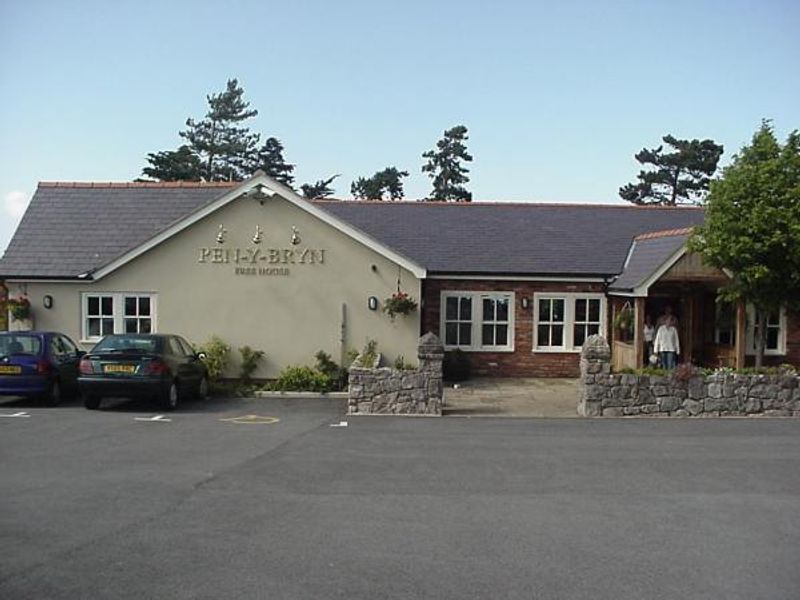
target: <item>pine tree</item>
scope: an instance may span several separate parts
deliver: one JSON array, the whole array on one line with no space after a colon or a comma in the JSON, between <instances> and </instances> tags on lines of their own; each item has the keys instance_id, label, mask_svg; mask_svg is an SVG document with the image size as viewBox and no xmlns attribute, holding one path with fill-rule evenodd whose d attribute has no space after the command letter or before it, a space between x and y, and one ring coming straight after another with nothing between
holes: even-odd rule
<instances>
[{"instance_id":1,"label":"pine tree","mask_svg":"<svg viewBox=\"0 0 800 600\"><path fill-rule=\"evenodd\" d=\"M200 181L202 177L202 164L196 154L186 145L182 145L175 151L165 151L147 154L147 160L150 166L143 168L142 173L151 180L162 181Z\"/></svg>"},{"instance_id":2,"label":"pine tree","mask_svg":"<svg viewBox=\"0 0 800 600\"><path fill-rule=\"evenodd\" d=\"M638 183L630 183L618 189L620 197L635 204L655 204L672 206L681 203L699 203L703 201L723 150L723 146L715 143L711 140L679 140L670 135L665 135L662 141L676 151L664 154L663 145L653 149L643 149L634 156L641 165L652 165L653 170L641 170L638 176Z\"/></svg>"},{"instance_id":3,"label":"pine tree","mask_svg":"<svg viewBox=\"0 0 800 600\"><path fill-rule=\"evenodd\" d=\"M295 168L294 164L286 163L283 154L284 147L278 139L270 136L261 147L256 152L254 158L254 165L251 172L261 169L269 176L286 185L292 187L294 180L293 172Z\"/></svg>"},{"instance_id":4,"label":"pine tree","mask_svg":"<svg viewBox=\"0 0 800 600\"><path fill-rule=\"evenodd\" d=\"M319 180L313 184L304 184L300 186L304 196L309 199L318 199L328 197L333 195L334 191L331 187L332 182L341 174L336 174L325 180Z\"/></svg>"},{"instance_id":5,"label":"pine tree","mask_svg":"<svg viewBox=\"0 0 800 600\"><path fill-rule=\"evenodd\" d=\"M372 177L368 178L360 177L351 184L351 192L354 198L362 200L400 200L404 195L402 178L410 174L406 171L400 171L395 167L388 167L383 170L376 172Z\"/></svg>"},{"instance_id":6,"label":"pine tree","mask_svg":"<svg viewBox=\"0 0 800 600\"><path fill-rule=\"evenodd\" d=\"M178 133L182 138L186 139L190 148L201 160L203 178L208 181L240 180L247 177L259 139L259 135L250 133L249 128L240 125L258 114L257 110L249 108L249 103L243 99L244 91L239 85L237 79L232 79L227 82L226 90L220 93L207 96L209 109L204 118L199 121L189 118L186 122L187 129Z\"/></svg>"},{"instance_id":7,"label":"pine tree","mask_svg":"<svg viewBox=\"0 0 800 600\"><path fill-rule=\"evenodd\" d=\"M472 194L462 185L469 182L468 169L462 165L462 161L469 162L474 159L467 151L465 143L468 139L467 128L461 124L444 132L443 138L437 142L436 149L425 152L422 157L428 159L427 163L422 166L422 172L427 173L432 180L433 188L428 201L445 201L468 202L472 201Z\"/></svg>"}]
</instances>

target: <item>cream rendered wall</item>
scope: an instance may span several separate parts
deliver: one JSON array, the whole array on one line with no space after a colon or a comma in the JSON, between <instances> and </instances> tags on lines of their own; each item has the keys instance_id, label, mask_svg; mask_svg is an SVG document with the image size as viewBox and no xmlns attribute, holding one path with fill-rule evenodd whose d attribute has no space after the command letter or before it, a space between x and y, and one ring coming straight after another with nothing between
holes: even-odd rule
<instances>
[{"instance_id":1,"label":"cream rendered wall","mask_svg":"<svg viewBox=\"0 0 800 600\"><path fill-rule=\"evenodd\" d=\"M391 320L384 312L368 310L368 296L376 296L381 302L396 290L398 275L403 289L420 301L422 284L411 273L282 198L275 197L262 204L250 198L240 198L169 239L99 281L68 283L29 282L8 287L28 290L37 329L61 330L77 341L81 338L81 293L86 292L152 292L157 294L157 331L181 334L193 343L203 342L214 333L234 348L230 377L238 373L239 354L235 349L246 344L267 353L257 376L274 378L285 365L313 364L316 350L326 350L338 363L348 349L360 349L368 339L375 339L389 364L400 354L409 362L415 363L420 324L420 311ZM289 276L237 275L233 264L199 263L203 248L260 248L262 253L271 248L324 249L324 264L270 264L262 260L256 267L288 267ZM225 245L215 243L220 223L227 231ZM257 246L251 242L258 224L263 232L263 242ZM53 295L54 307L48 311L41 306L45 294ZM295 247L290 243L293 226L297 227L302 242ZM343 304L345 312L344 346L341 342ZM88 350L93 344L82 342Z\"/></svg>"}]
</instances>

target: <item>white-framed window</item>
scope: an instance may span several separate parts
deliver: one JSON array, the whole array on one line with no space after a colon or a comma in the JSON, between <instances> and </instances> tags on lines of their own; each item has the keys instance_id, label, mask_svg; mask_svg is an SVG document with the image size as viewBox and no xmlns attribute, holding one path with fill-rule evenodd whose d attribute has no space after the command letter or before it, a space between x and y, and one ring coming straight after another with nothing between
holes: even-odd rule
<instances>
[{"instance_id":1,"label":"white-framed window","mask_svg":"<svg viewBox=\"0 0 800 600\"><path fill-rule=\"evenodd\" d=\"M467 351L513 351L514 343L514 294L510 292L493 292L447 291L441 293L440 332L446 349L461 349Z\"/></svg>"},{"instance_id":2,"label":"white-framed window","mask_svg":"<svg viewBox=\"0 0 800 600\"><path fill-rule=\"evenodd\" d=\"M109 334L132 333L156 333L156 295L152 293L122 292L103 292L101 293L83 293L82 298L82 339L86 341L95 341Z\"/></svg>"},{"instance_id":3,"label":"white-framed window","mask_svg":"<svg viewBox=\"0 0 800 600\"><path fill-rule=\"evenodd\" d=\"M607 304L604 294L588 293L534 293L533 318L533 352L575 352L580 350L586 338L594 334L605 334L605 327Z\"/></svg>"},{"instance_id":4,"label":"white-framed window","mask_svg":"<svg viewBox=\"0 0 800 600\"><path fill-rule=\"evenodd\" d=\"M767 315L765 345L765 355L782 355L786 353L786 338L787 322L785 308ZM746 353L752 355L756 353L756 345L755 341L758 330L757 319L757 312L752 305L747 305Z\"/></svg>"}]
</instances>

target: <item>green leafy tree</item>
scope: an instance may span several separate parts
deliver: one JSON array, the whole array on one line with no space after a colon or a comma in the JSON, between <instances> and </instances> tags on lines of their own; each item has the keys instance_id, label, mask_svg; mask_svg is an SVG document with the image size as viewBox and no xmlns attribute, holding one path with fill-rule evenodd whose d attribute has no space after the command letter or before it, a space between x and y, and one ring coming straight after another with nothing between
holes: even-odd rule
<instances>
[{"instance_id":1,"label":"green leafy tree","mask_svg":"<svg viewBox=\"0 0 800 600\"><path fill-rule=\"evenodd\" d=\"M800 310L800 133L792 131L783 147L777 140L770 122L765 120L752 139L723 171L722 178L711 183L704 224L696 230L690 242L690 248L700 253L708 264L728 270L732 276L731 283L721 290L722 298L729 301L740 301L752 304L756 310L756 367L763 364L767 315L779 311L784 306Z\"/></svg>"},{"instance_id":2,"label":"green leafy tree","mask_svg":"<svg viewBox=\"0 0 800 600\"><path fill-rule=\"evenodd\" d=\"M186 121L186 129L178 134L186 140L189 146L201 161L203 178L208 181L221 181L245 179L250 173L249 167L256 152L259 136L250 132L249 128L242 125L247 120L257 115L258 111L249 107L249 102L244 101L244 91L239 85L236 78L227 81L226 89L222 93L207 95L209 110L200 122L190 118Z\"/></svg>"},{"instance_id":3,"label":"green leafy tree","mask_svg":"<svg viewBox=\"0 0 800 600\"><path fill-rule=\"evenodd\" d=\"M433 201L445 201L468 202L472 201L472 194L467 191L463 185L469 182L468 169L461 163L473 161L473 157L469 154L465 143L468 139L467 128L461 124L444 132L443 138L438 141L435 149L423 153L422 157L429 160L422 167L422 172L428 174L432 181L433 188L428 200Z\"/></svg>"},{"instance_id":4,"label":"green leafy tree","mask_svg":"<svg viewBox=\"0 0 800 600\"><path fill-rule=\"evenodd\" d=\"M327 179L318 181L312 184L304 184L300 186L302 194L309 199L318 199L328 197L334 194L334 190L331 186L332 182L341 174L336 174Z\"/></svg>"},{"instance_id":5,"label":"green leafy tree","mask_svg":"<svg viewBox=\"0 0 800 600\"><path fill-rule=\"evenodd\" d=\"M666 134L662 139L665 144L674 149L674 152L664 152L664 145L654 149L643 149L634 156L640 164L652 166L652 170L641 170L638 176L638 182L625 185L619 189L619 194L622 199L641 205L646 204L675 205L682 202L699 203L705 198L711 178L716 170L718 162L723 152L723 146L715 143L711 140L680 140Z\"/></svg>"},{"instance_id":6,"label":"green leafy tree","mask_svg":"<svg viewBox=\"0 0 800 600\"><path fill-rule=\"evenodd\" d=\"M152 180L161 181L200 181L202 177L202 165L198 156L187 145L183 145L174 151L165 151L147 154L147 162L151 165L142 169L142 174Z\"/></svg>"},{"instance_id":7,"label":"green leafy tree","mask_svg":"<svg viewBox=\"0 0 800 600\"><path fill-rule=\"evenodd\" d=\"M361 200L398 200L403 198L404 194L402 178L406 177L410 174L406 171L400 171L395 167L388 167L383 170L376 172L372 177L368 178L360 177L351 184L351 192L354 198Z\"/></svg>"},{"instance_id":8,"label":"green leafy tree","mask_svg":"<svg viewBox=\"0 0 800 600\"><path fill-rule=\"evenodd\" d=\"M269 176L286 185L292 187L294 180L293 172L296 166L286 162L283 155L284 148L281 142L277 138L269 137L265 142L256 152L254 158L254 163L251 172L261 169Z\"/></svg>"}]
</instances>

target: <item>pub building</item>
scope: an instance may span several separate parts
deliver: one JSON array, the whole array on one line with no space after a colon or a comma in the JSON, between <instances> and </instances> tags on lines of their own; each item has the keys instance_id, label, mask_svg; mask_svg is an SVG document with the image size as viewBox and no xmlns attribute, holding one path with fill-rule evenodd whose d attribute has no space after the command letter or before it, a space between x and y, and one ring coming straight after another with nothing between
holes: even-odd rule
<instances>
[{"instance_id":1,"label":"pub building","mask_svg":"<svg viewBox=\"0 0 800 600\"><path fill-rule=\"evenodd\" d=\"M742 367L753 363L755 314L751 306L718 304L717 292L729 275L706 265L685 247L692 228L704 220L702 208L586 204L309 201L260 172L246 182L97 183L41 182L0 263L0 274L11 298L27 296L32 306L30 321L9 320L9 329L31 328L64 332L88 350L105 334L132 332L170 332L200 344L215 334L235 349L246 345L266 352L256 377L273 378L287 365L312 364L319 349L344 363L347 352L375 339L387 365L399 357L413 364L419 335L431 330L440 337L447 351L461 350L471 363L473 375L576 377L581 345L588 336L599 332L609 340L616 369L646 364L643 332L646 314L655 322L669 307L677 322L682 351L679 360L706 366ZM800 363L800 315L784 310L767 316L766 364ZM397 293L407 294L418 306L406 314L387 315L385 302ZM238 372L238 352L232 352L231 376Z\"/></svg>"}]
</instances>

